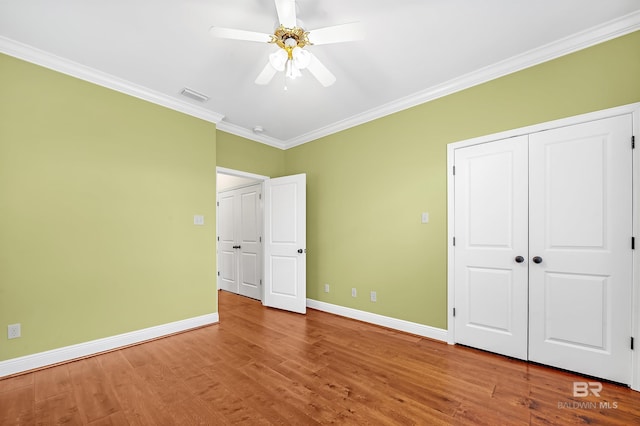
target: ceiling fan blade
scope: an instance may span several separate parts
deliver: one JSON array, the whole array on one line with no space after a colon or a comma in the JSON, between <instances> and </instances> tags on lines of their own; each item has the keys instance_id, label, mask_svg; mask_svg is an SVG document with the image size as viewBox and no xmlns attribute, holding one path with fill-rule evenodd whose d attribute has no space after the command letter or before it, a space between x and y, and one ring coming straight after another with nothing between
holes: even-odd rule
<instances>
[{"instance_id":1,"label":"ceiling fan blade","mask_svg":"<svg viewBox=\"0 0 640 426\"><path fill-rule=\"evenodd\" d=\"M273 78L277 72L277 71L268 61L266 65L260 74L258 76L255 81L256 84L261 85L267 85Z\"/></svg>"},{"instance_id":2,"label":"ceiling fan blade","mask_svg":"<svg viewBox=\"0 0 640 426\"><path fill-rule=\"evenodd\" d=\"M308 38L312 45L317 45L362 40L365 36L364 25L358 21L353 23L350 23L327 27L310 31Z\"/></svg>"},{"instance_id":3,"label":"ceiling fan blade","mask_svg":"<svg viewBox=\"0 0 640 426\"><path fill-rule=\"evenodd\" d=\"M295 0L275 0L275 4L277 12L280 25L281 25L287 28L293 28L297 25L296 14L296 7Z\"/></svg>"},{"instance_id":4,"label":"ceiling fan blade","mask_svg":"<svg viewBox=\"0 0 640 426\"><path fill-rule=\"evenodd\" d=\"M271 40L272 35L257 32L226 28L218 27L210 27L210 34L215 37L229 39L248 41L262 42L269 43Z\"/></svg>"},{"instance_id":5,"label":"ceiling fan blade","mask_svg":"<svg viewBox=\"0 0 640 426\"><path fill-rule=\"evenodd\" d=\"M307 68L316 79L325 87L330 86L336 82L336 77L319 61L315 55L311 54L311 59L309 64Z\"/></svg>"}]
</instances>

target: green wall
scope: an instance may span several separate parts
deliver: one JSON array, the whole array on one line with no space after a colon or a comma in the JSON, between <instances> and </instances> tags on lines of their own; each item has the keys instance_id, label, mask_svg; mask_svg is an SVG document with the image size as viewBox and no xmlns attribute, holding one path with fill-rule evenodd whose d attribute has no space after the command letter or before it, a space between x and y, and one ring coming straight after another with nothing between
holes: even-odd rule
<instances>
[{"instance_id":1,"label":"green wall","mask_svg":"<svg viewBox=\"0 0 640 426\"><path fill-rule=\"evenodd\" d=\"M631 34L392 115L285 151L286 174L307 172L308 250L307 294L309 298L441 328L447 327L446 272L447 264L446 145L452 142L597 110L640 101L640 32ZM420 212L430 212L429 224L420 224ZM368 301L371 289L377 292L377 303ZM358 298L351 298L351 287L358 288ZM324 283L330 284L330 293L323 293Z\"/></svg>"},{"instance_id":2,"label":"green wall","mask_svg":"<svg viewBox=\"0 0 640 426\"><path fill-rule=\"evenodd\" d=\"M215 198L216 128L213 124L4 55L0 55L0 247L0 330L6 330L7 324L22 323L22 338L7 340L6 331L0 333L0 361L179 320L216 312L215 271ZM205 215L205 226L193 226L193 214Z\"/></svg>"},{"instance_id":3,"label":"green wall","mask_svg":"<svg viewBox=\"0 0 640 426\"><path fill-rule=\"evenodd\" d=\"M306 172L308 181L308 298L442 328L446 327L446 143L619 105L640 101L640 31L620 38L333 135L284 151L216 130L212 124L0 54L0 118L0 326L21 322L23 337L9 341L0 335L0 361L208 313L216 312L215 273L215 165L270 176ZM204 214L206 225L200 228L193 225L193 214ZM429 211L430 223L420 225L420 213ZM378 303L368 302L368 291L377 290ZM331 284L330 294L321 291L324 283ZM352 287L358 288L358 298L350 297Z\"/></svg>"},{"instance_id":4,"label":"green wall","mask_svg":"<svg viewBox=\"0 0 640 426\"><path fill-rule=\"evenodd\" d=\"M217 166L245 172L257 174L270 177L276 177L284 175L285 167L285 158L283 150L276 148L222 131L217 130Z\"/></svg>"}]
</instances>

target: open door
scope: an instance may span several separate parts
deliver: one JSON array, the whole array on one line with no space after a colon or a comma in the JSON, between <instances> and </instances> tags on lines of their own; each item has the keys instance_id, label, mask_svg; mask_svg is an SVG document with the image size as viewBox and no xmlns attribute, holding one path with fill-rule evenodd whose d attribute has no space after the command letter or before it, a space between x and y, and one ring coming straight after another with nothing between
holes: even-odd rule
<instances>
[{"instance_id":1,"label":"open door","mask_svg":"<svg viewBox=\"0 0 640 426\"><path fill-rule=\"evenodd\" d=\"M265 280L263 305L299 313L306 313L306 174L295 175L266 180L264 184L265 245L265 262L264 266Z\"/></svg>"}]
</instances>

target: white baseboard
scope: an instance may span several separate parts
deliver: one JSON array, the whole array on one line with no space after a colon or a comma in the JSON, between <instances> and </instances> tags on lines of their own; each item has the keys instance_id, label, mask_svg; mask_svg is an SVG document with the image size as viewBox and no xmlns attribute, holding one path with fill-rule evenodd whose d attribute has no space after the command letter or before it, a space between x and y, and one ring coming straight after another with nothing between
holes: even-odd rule
<instances>
[{"instance_id":1,"label":"white baseboard","mask_svg":"<svg viewBox=\"0 0 640 426\"><path fill-rule=\"evenodd\" d=\"M0 362L0 378L11 375L88 356L154 339L195 328L220 322L218 313L213 313L148 328L100 339L25 356Z\"/></svg>"},{"instance_id":2,"label":"white baseboard","mask_svg":"<svg viewBox=\"0 0 640 426\"><path fill-rule=\"evenodd\" d=\"M307 299L307 307L341 316L397 330L445 342L447 341L447 330L442 329L385 316L319 301L311 299Z\"/></svg>"}]
</instances>

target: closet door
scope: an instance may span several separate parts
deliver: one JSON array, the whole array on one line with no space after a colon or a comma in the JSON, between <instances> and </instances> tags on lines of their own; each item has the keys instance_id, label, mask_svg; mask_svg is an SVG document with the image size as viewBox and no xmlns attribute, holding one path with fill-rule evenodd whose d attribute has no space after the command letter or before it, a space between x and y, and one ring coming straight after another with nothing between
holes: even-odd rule
<instances>
[{"instance_id":1,"label":"closet door","mask_svg":"<svg viewBox=\"0 0 640 426\"><path fill-rule=\"evenodd\" d=\"M260 240L261 236L261 224L262 220L260 200L261 185L255 185L250 187L239 189L236 196L239 204L239 213L236 218L238 225L237 235L238 268L239 294L259 300L262 298L261 280L262 270L262 245Z\"/></svg>"},{"instance_id":2,"label":"closet door","mask_svg":"<svg viewBox=\"0 0 640 426\"><path fill-rule=\"evenodd\" d=\"M218 201L218 238L219 284L219 288L235 293L239 292L238 283L238 279L237 260L238 252L236 248L236 228L235 218L237 215L237 205L234 191L228 191L219 194Z\"/></svg>"},{"instance_id":3,"label":"closet door","mask_svg":"<svg viewBox=\"0 0 640 426\"><path fill-rule=\"evenodd\" d=\"M530 239L529 360L619 382L629 383L631 376L631 351L630 347L632 290L632 186L631 116L627 115L533 134L529 138Z\"/></svg>"},{"instance_id":4,"label":"closet door","mask_svg":"<svg viewBox=\"0 0 640 426\"><path fill-rule=\"evenodd\" d=\"M218 196L219 207L218 222L218 254L220 275L219 280L219 288L256 299L262 299L261 277L262 273L262 259L263 255L261 237L262 222L261 193L261 184L222 192Z\"/></svg>"},{"instance_id":5,"label":"closet door","mask_svg":"<svg viewBox=\"0 0 640 426\"><path fill-rule=\"evenodd\" d=\"M455 273L455 336L456 342L521 359L527 359L527 317L528 282L527 273L528 243L527 137L523 136L455 150L455 245L454 249Z\"/></svg>"}]
</instances>

